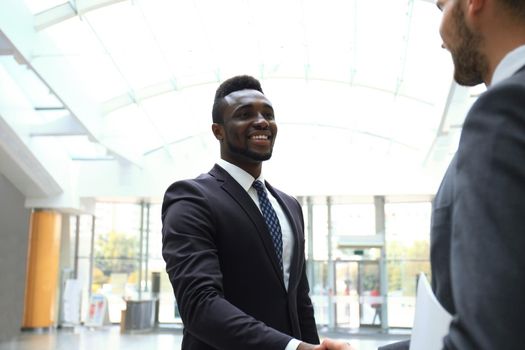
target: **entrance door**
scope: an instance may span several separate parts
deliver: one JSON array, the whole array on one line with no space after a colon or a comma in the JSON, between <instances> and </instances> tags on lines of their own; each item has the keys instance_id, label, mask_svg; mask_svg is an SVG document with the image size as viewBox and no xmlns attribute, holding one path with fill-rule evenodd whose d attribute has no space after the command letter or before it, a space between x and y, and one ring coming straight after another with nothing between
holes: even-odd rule
<instances>
[{"instance_id":1,"label":"entrance door","mask_svg":"<svg viewBox=\"0 0 525 350\"><path fill-rule=\"evenodd\" d=\"M373 326L377 327L381 326L381 316L382 298L380 295L380 270L379 259L374 259L375 255L379 258L380 254L369 254L366 249L361 248L363 252L362 255L350 260L337 260L334 262L335 274L335 291L334 295L335 321L336 328L358 328L362 326Z\"/></svg>"},{"instance_id":2,"label":"entrance door","mask_svg":"<svg viewBox=\"0 0 525 350\"><path fill-rule=\"evenodd\" d=\"M359 261L335 261L335 278L336 280L334 300L335 310L335 324L337 328L358 328L360 324L359 299L358 289L359 279L358 275L359 267Z\"/></svg>"}]
</instances>

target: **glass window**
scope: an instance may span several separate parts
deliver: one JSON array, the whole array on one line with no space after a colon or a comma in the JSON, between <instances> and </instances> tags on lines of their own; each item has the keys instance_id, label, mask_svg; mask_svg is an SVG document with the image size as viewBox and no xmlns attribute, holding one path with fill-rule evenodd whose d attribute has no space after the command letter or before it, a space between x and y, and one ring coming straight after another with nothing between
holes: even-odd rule
<instances>
[{"instance_id":1,"label":"glass window","mask_svg":"<svg viewBox=\"0 0 525 350\"><path fill-rule=\"evenodd\" d=\"M419 273L423 272L430 276L430 266L429 255L431 202L420 202L418 203L385 203L386 246L388 283L388 311L390 327L412 327L415 307L416 281Z\"/></svg>"},{"instance_id":2,"label":"glass window","mask_svg":"<svg viewBox=\"0 0 525 350\"><path fill-rule=\"evenodd\" d=\"M110 322L120 322L121 312L125 307L125 299L136 299L139 295L139 251L141 207L137 204L109 203L96 203L96 215L97 219L95 229L94 254L91 289L93 293L103 293L108 299Z\"/></svg>"},{"instance_id":3,"label":"glass window","mask_svg":"<svg viewBox=\"0 0 525 350\"><path fill-rule=\"evenodd\" d=\"M330 292L330 287L328 284L328 264L324 261L313 261L313 278L309 281L310 287L310 295L314 308L314 312L317 325L328 325L328 295Z\"/></svg>"},{"instance_id":4,"label":"glass window","mask_svg":"<svg viewBox=\"0 0 525 350\"><path fill-rule=\"evenodd\" d=\"M420 272L425 272L427 276L430 276L430 262L427 260L416 260L400 259L398 260L389 260L387 264L388 284L389 288L388 295L388 313L389 327L401 327L410 328L413 324L415 308L416 284L417 277Z\"/></svg>"},{"instance_id":5,"label":"glass window","mask_svg":"<svg viewBox=\"0 0 525 350\"><path fill-rule=\"evenodd\" d=\"M375 209L374 204L333 204L331 210L333 235L343 236L354 235L375 235Z\"/></svg>"},{"instance_id":6,"label":"glass window","mask_svg":"<svg viewBox=\"0 0 525 350\"><path fill-rule=\"evenodd\" d=\"M328 227L328 221L327 204L314 204L312 209L313 213L313 235L314 257L315 260L328 260L328 247L327 243Z\"/></svg>"}]
</instances>

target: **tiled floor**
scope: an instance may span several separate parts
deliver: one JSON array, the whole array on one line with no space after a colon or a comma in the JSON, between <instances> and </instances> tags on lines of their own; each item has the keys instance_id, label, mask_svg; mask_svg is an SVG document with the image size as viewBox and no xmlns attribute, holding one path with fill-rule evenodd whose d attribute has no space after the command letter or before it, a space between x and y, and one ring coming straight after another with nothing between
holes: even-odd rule
<instances>
[{"instance_id":1,"label":"tiled floor","mask_svg":"<svg viewBox=\"0 0 525 350\"><path fill-rule=\"evenodd\" d=\"M0 350L118 350L179 350L182 338L180 329L163 329L158 331L138 334L121 334L119 326L107 326L99 329L90 329L83 327L68 330L62 329L44 333L24 332L18 337L12 341L0 343ZM351 335L347 333L329 333L321 331L321 337L329 336L333 338L346 339L360 350L376 350L378 346L390 343L397 340L406 338L406 335L379 334L377 331L367 332Z\"/></svg>"}]
</instances>

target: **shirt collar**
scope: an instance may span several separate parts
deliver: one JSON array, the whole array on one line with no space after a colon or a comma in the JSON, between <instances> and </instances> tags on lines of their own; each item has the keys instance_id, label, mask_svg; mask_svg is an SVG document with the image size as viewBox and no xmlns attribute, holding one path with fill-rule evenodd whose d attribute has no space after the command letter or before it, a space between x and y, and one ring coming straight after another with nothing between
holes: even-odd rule
<instances>
[{"instance_id":1,"label":"shirt collar","mask_svg":"<svg viewBox=\"0 0 525 350\"><path fill-rule=\"evenodd\" d=\"M500 62L497 66L494 72L492 80L491 85L495 85L516 73L521 67L525 66L525 44L514 49L508 53Z\"/></svg>"},{"instance_id":2,"label":"shirt collar","mask_svg":"<svg viewBox=\"0 0 525 350\"><path fill-rule=\"evenodd\" d=\"M225 170L231 176L238 182L245 191L249 190L255 180L255 178L247 172L239 167L222 159L217 160L217 164ZM265 183L264 177L261 171L260 177L256 180L260 180L264 185Z\"/></svg>"}]
</instances>

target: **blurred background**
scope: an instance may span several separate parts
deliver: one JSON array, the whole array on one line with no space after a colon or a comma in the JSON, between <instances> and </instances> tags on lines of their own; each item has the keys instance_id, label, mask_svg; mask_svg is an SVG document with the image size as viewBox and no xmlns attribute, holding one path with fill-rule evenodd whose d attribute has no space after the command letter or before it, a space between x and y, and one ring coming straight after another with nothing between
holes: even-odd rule
<instances>
[{"instance_id":1,"label":"blurred background","mask_svg":"<svg viewBox=\"0 0 525 350\"><path fill-rule=\"evenodd\" d=\"M108 322L120 324L127 301L158 300L157 324L170 326L181 324L161 255L160 205L164 191L173 181L196 176L209 170L219 157L219 147L211 132L211 108L218 83L239 73L258 77L275 110L279 131L272 159L264 164L265 177L275 186L297 197L302 205L306 223L308 274L317 322L326 331L354 332L366 329L381 332L412 327L417 273L429 273L429 235L433 196L458 143L465 112L485 87L463 88L452 82L452 63L448 53L442 49L438 31L441 15L432 0L273 0L183 1L161 0L1 0L0 7L0 272L4 280L0 288L0 339L14 337L21 328L51 328L70 323L81 324L88 320L94 294L105 298ZM75 312L67 311L73 299ZM39 289L42 285L50 286L45 293Z\"/></svg>"}]
</instances>

